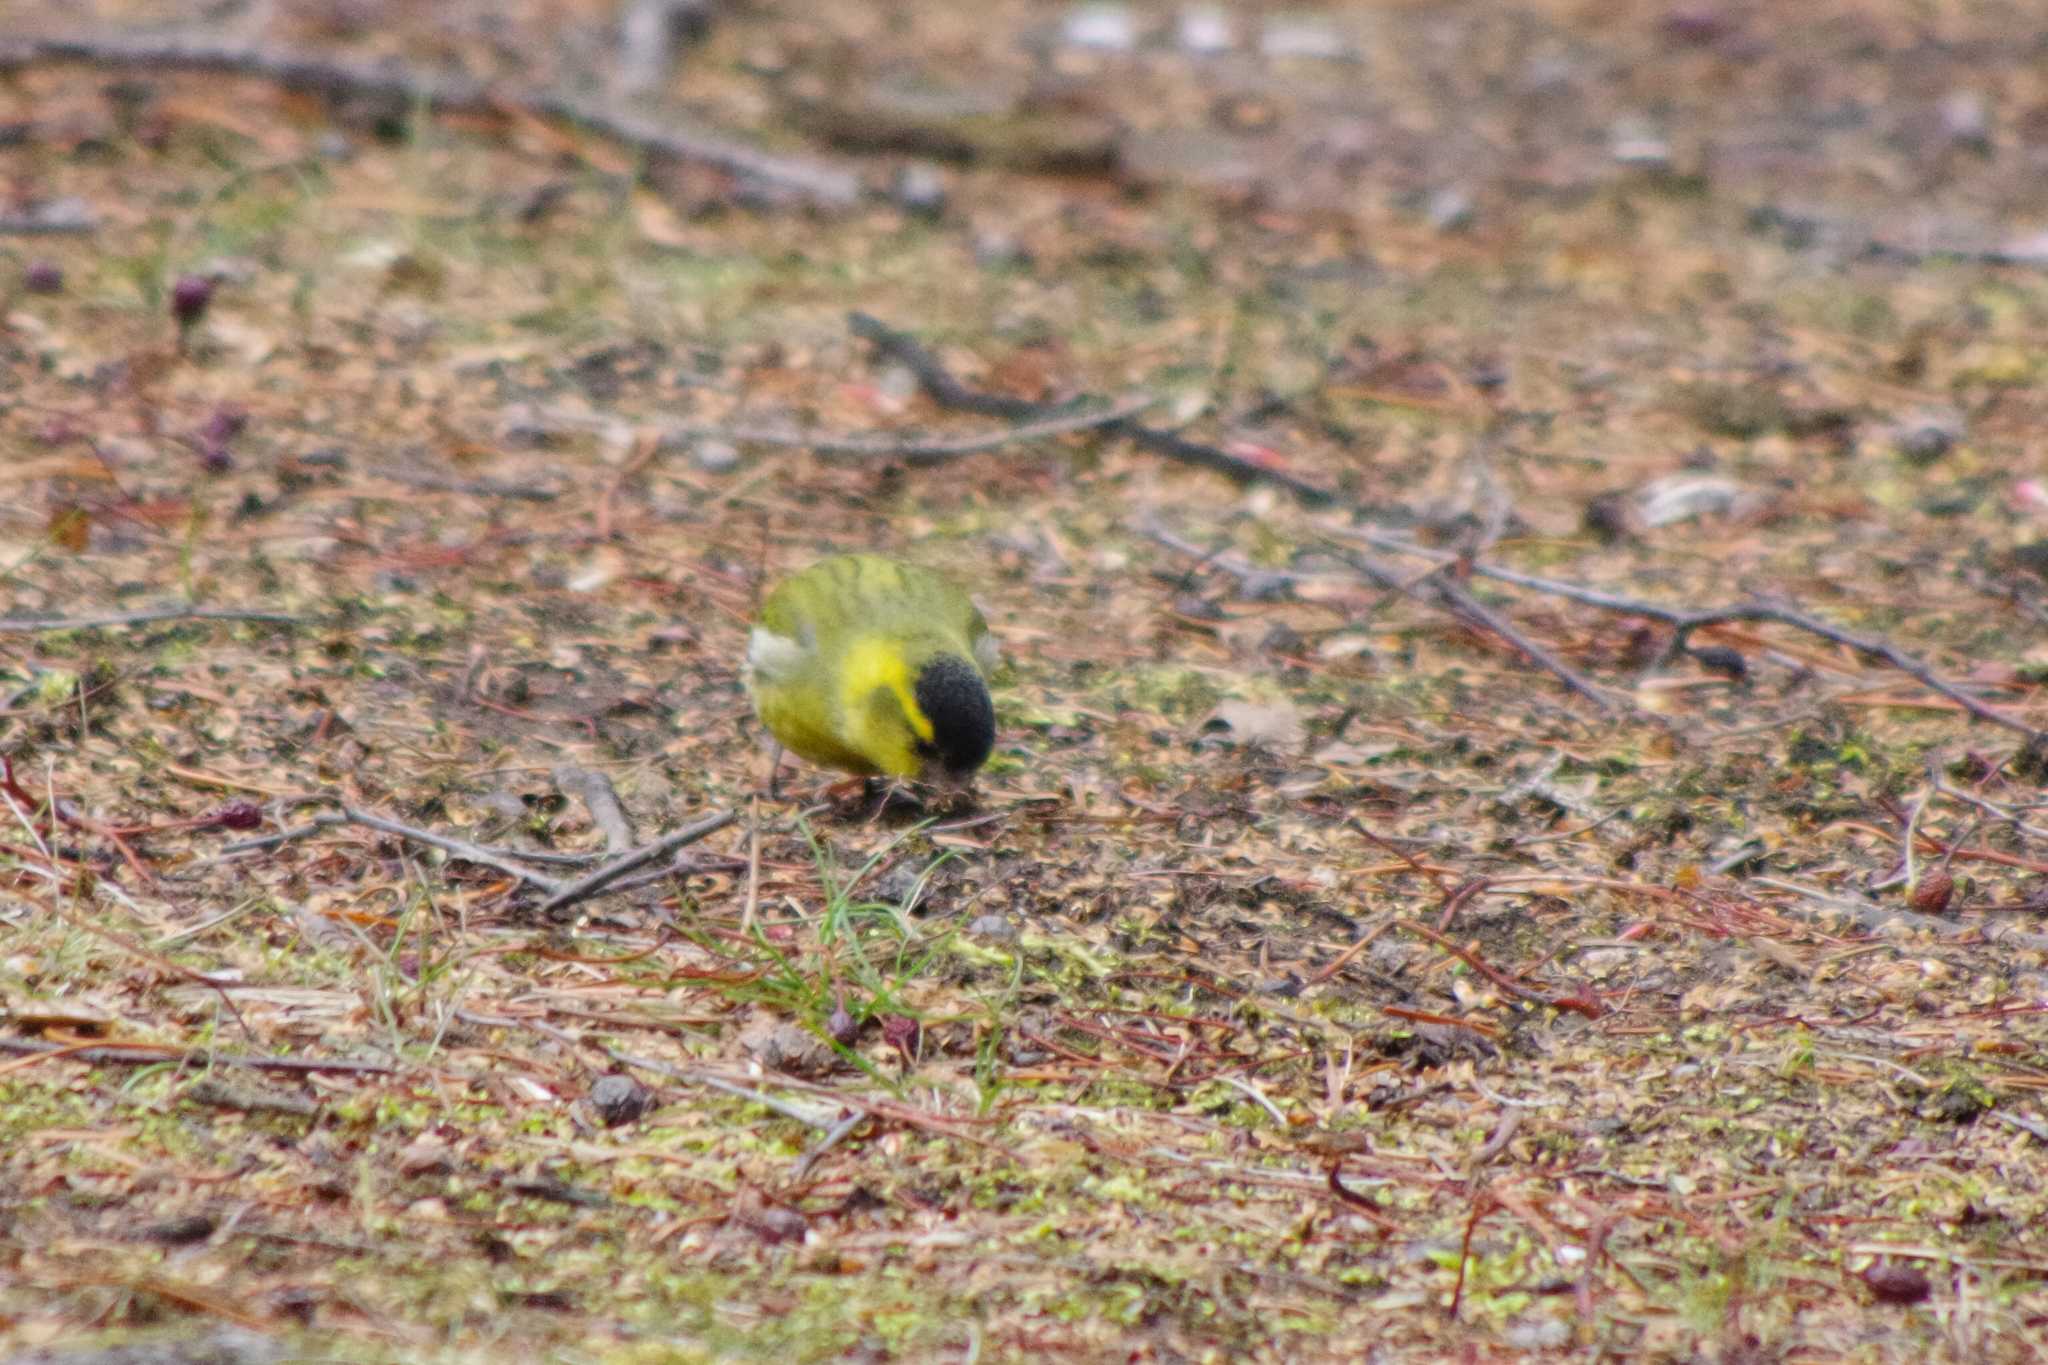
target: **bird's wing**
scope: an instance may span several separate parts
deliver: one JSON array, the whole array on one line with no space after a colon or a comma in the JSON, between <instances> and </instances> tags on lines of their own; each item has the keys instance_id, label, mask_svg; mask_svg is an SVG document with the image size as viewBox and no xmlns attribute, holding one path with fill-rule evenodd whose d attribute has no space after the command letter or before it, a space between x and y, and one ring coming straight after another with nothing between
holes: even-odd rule
<instances>
[{"instance_id":1,"label":"bird's wing","mask_svg":"<svg viewBox=\"0 0 2048 1365\"><path fill-rule=\"evenodd\" d=\"M779 634L764 627L757 626L751 631L747 659L750 675L757 680L773 683L786 680L801 671L809 661L813 646L804 640Z\"/></svg>"}]
</instances>

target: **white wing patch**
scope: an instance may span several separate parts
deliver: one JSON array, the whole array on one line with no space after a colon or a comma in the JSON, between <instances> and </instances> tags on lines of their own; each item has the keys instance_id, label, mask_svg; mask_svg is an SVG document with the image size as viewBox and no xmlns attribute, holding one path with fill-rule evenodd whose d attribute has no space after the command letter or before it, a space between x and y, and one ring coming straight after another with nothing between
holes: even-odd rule
<instances>
[{"instance_id":1,"label":"white wing patch","mask_svg":"<svg viewBox=\"0 0 2048 1365\"><path fill-rule=\"evenodd\" d=\"M785 679L801 669L807 660L809 649L804 643L757 626L751 631L747 660L752 678L775 683Z\"/></svg>"},{"instance_id":2,"label":"white wing patch","mask_svg":"<svg viewBox=\"0 0 2048 1365\"><path fill-rule=\"evenodd\" d=\"M1001 656L999 645L992 634L984 633L975 641L974 648L975 658L985 677L993 674L1000 663Z\"/></svg>"}]
</instances>

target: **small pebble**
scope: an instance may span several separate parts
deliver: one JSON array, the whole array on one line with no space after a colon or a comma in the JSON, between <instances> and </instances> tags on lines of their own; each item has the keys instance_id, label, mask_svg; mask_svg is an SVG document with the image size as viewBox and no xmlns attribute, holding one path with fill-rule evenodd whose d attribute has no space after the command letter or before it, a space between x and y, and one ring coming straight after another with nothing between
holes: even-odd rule
<instances>
[{"instance_id":1,"label":"small pebble","mask_svg":"<svg viewBox=\"0 0 2048 1365\"><path fill-rule=\"evenodd\" d=\"M1934 464L1950 453L1963 435L1961 422L1956 415L1936 412L1922 412L1907 418L1894 429L1893 442L1897 453L1910 463L1921 466Z\"/></svg>"},{"instance_id":2,"label":"small pebble","mask_svg":"<svg viewBox=\"0 0 2048 1365\"><path fill-rule=\"evenodd\" d=\"M1461 188L1446 187L1434 191L1429 198L1426 213L1430 225L1438 231L1447 234L1465 231L1472 226L1476 215L1470 196Z\"/></svg>"},{"instance_id":3,"label":"small pebble","mask_svg":"<svg viewBox=\"0 0 2048 1365\"><path fill-rule=\"evenodd\" d=\"M46 260L31 261L24 270L22 280L23 287L28 293L53 294L63 289L64 277L62 269L54 263Z\"/></svg>"},{"instance_id":4,"label":"small pebble","mask_svg":"<svg viewBox=\"0 0 2048 1365\"><path fill-rule=\"evenodd\" d=\"M1272 59L1342 60L1354 55L1350 45L1338 29L1319 17L1278 15L1268 18L1261 33L1260 48L1263 55Z\"/></svg>"},{"instance_id":5,"label":"small pebble","mask_svg":"<svg viewBox=\"0 0 2048 1365\"><path fill-rule=\"evenodd\" d=\"M654 1105L654 1097L650 1091L631 1076L619 1074L608 1074L598 1079L591 1087L588 1098L592 1108L606 1127L617 1127L643 1117Z\"/></svg>"},{"instance_id":6,"label":"small pebble","mask_svg":"<svg viewBox=\"0 0 2048 1365\"><path fill-rule=\"evenodd\" d=\"M1108 51L1129 51L1137 45L1139 34L1137 22L1130 9L1118 4L1087 4L1069 13L1062 27L1063 40L1070 46Z\"/></svg>"},{"instance_id":7,"label":"small pebble","mask_svg":"<svg viewBox=\"0 0 2048 1365\"><path fill-rule=\"evenodd\" d=\"M731 442L708 438L694 443L692 447L692 459L698 468L708 473L721 474L730 472L737 467L740 461L740 451Z\"/></svg>"},{"instance_id":8,"label":"small pebble","mask_svg":"<svg viewBox=\"0 0 2048 1365\"><path fill-rule=\"evenodd\" d=\"M985 269L1029 268L1031 262L1030 254L1015 238L999 231L987 230L976 233L972 247L975 263Z\"/></svg>"},{"instance_id":9,"label":"small pebble","mask_svg":"<svg viewBox=\"0 0 2048 1365\"><path fill-rule=\"evenodd\" d=\"M1192 6L1182 10L1176 30L1176 39L1182 50L1198 55L1218 55L1235 47L1236 37L1231 19L1223 9L1210 6Z\"/></svg>"},{"instance_id":10,"label":"small pebble","mask_svg":"<svg viewBox=\"0 0 2048 1365\"><path fill-rule=\"evenodd\" d=\"M971 938L988 943L1007 944L1017 942L1018 930L1005 915L991 913L976 917L967 927L967 933Z\"/></svg>"},{"instance_id":11,"label":"small pebble","mask_svg":"<svg viewBox=\"0 0 2048 1365\"><path fill-rule=\"evenodd\" d=\"M902 167L897 173L892 188L892 196L899 207L914 215L929 219L936 219L942 216L947 205L947 189L945 179L937 169L924 162L913 162Z\"/></svg>"},{"instance_id":12,"label":"small pebble","mask_svg":"<svg viewBox=\"0 0 2048 1365\"><path fill-rule=\"evenodd\" d=\"M222 405L214 410L200 430L200 440L223 445L238 436L247 426L248 411L233 405Z\"/></svg>"},{"instance_id":13,"label":"small pebble","mask_svg":"<svg viewBox=\"0 0 2048 1365\"><path fill-rule=\"evenodd\" d=\"M1732 22L1729 15L1713 4L1676 5L1665 13L1661 26L1665 34L1676 43L1693 46L1711 45L1732 31Z\"/></svg>"},{"instance_id":14,"label":"small pebble","mask_svg":"<svg viewBox=\"0 0 2048 1365\"><path fill-rule=\"evenodd\" d=\"M1958 145L1987 150L1991 141L1989 108L1983 96L1973 90L1960 90L1950 93L1940 104L1940 117L1943 129L1950 141Z\"/></svg>"},{"instance_id":15,"label":"small pebble","mask_svg":"<svg viewBox=\"0 0 2048 1365\"><path fill-rule=\"evenodd\" d=\"M1638 169L1661 170L1668 168L1672 159L1672 150L1668 139L1646 121L1638 119L1623 119L1616 123L1610 133L1609 146L1611 157L1620 164Z\"/></svg>"},{"instance_id":16,"label":"small pebble","mask_svg":"<svg viewBox=\"0 0 2048 1365\"><path fill-rule=\"evenodd\" d=\"M171 293L170 306L173 317L182 329L190 327L202 317L210 303L215 287L211 279L198 275L185 275L177 280Z\"/></svg>"}]
</instances>

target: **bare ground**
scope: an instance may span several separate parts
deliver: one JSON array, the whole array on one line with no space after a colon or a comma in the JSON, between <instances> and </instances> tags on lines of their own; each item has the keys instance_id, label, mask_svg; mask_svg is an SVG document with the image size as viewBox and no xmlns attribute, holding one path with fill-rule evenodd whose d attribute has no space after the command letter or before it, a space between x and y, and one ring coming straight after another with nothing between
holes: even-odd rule
<instances>
[{"instance_id":1,"label":"bare ground","mask_svg":"<svg viewBox=\"0 0 2048 1365\"><path fill-rule=\"evenodd\" d=\"M514 112L337 107L253 77L31 61L0 83L0 177L17 219L88 212L90 232L0 235L0 611L0 694L0 750L13 766L0 853L0 1350L146 1339L161 1359L1422 1359L2029 1360L2044 1351L2044 946L2043 462L2048 31L2023 8L1541 5L1242 10L1229 53L1177 48L1174 11L1138 9L1134 51L1081 49L1054 5L749 7L720 13L669 91L699 120L886 186L907 155L944 153L937 217L879 191L839 210L795 207L724 171L642 165L618 143ZM1002 637L1001 740L971 811L877 814L807 771L774 803L738 674L746 621L766 580L849 547L907 555L958 574ZM599 5L284 7L226 38L558 89L607 52ZM930 460L745 438L784 432L910 443L1002 433L1012 422L935 401L900 348L855 335L854 311L924 342L961 383L1014 399L1129 398L1244 477L1191 466L1121 425ZM658 879L543 910L608 844L573 768L604 776L636 841L730 812ZM1768 621L1670 624L1561 595L1565 583L1683 611L1771 598L1890 656ZM149 37L179 6L101 4L77 22ZM1328 57L1257 53L1280 22L1341 41ZM496 849L495 866L342 814ZM46 10L0 2L0 32L47 31Z\"/></svg>"}]
</instances>

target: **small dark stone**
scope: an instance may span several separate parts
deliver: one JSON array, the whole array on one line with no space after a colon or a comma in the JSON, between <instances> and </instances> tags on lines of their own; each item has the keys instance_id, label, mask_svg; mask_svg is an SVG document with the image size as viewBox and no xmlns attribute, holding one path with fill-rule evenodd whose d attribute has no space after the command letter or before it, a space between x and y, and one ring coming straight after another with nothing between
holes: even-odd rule
<instances>
[{"instance_id":1,"label":"small dark stone","mask_svg":"<svg viewBox=\"0 0 2048 1365\"><path fill-rule=\"evenodd\" d=\"M246 800L235 800L225 804L216 811L212 818L219 827L234 830L248 830L257 828L262 823L263 815L262 809L257 803Z\"/></svg>"},{"instance_id":2,"label":"small dark stone","mask_svg":"<svg viewBox=\"0 0 2048 1365\"><path fill-rule=\"evenodd\" d=\"M144 1239L169 1245L187 1245L202 1241L211 1236L217 1226L216 1220L208 1214L193 1214L163 1221L145 1228L142 1233Z\"/></svg>"},{"instance_id":3,"label":"small dark stone","mask_svg":"<svg viewBox=\"0 0 2048 1365\"><path fill-rule=\"evenodd\" d=\"M907 859L889 868L876 879L874 886L876 899L888 904L898 906L907 911L912 910L923 900L928 884L923 881L923 869Z\"/></svg>"},{"instance_id":4,"label":"small dark stone","mask_svg":"<svg viewBox=\"0 0 2048 1365\"><path fill-rule=\"evenodd\" d=\"M242 433L248 423L248 413L242 408L232 405L222 405L212 412L200 430L200 438L203 442L224 445Z\"/></svg>"},{"instance_id":5,"label":"small dark stone","mask_svg":"<svg viewBox=\"0 0 2048 1365\"><path fill-rule=\"evenodd\" d=\"M2048 540L2037 540L2015 546L2010 552L2011 561L2015 567L2048 580Z\"/></svg>"},{"instance_id":6,"label":"small dark stone","mask_svg":"<svg viewBox=\"0 0 2048 1365\"><path fill-rule=\"evenodd\" d=\"M1972 1087L1958 1083L1949 1086L1933 1098L1923 1110L1923 1115L1927 1118L1961 1124L1971 1122L1992 1107L1987 1099Z\"/></svg>"},{"instance_id":7,"label":"small dark stone","mask_svg":"<svg viewBox=\"0 0 2048 1365\"><path fill-rule=\"evenodd\" d=\"M176 281L171 294L171 313L181 329L188 328L197 323L207 310L215 290L213 279L198 275L185 275Z\"/></svg>"},{"instance_id":8,"label":"small dark stone","mask_svg":"<svg viewBox=\"0 0 2048 1365\"><path fill-rule=\"evenodd\" d=\"M808 1229L807 1220L799 1213L788 1209L770 1208L763 1210L750 1221L755 1230L766 1243L773 1244L802 1239Z\"/></svg>"},{"instance_id":9,"label":"small dark stone","mask_svg":"<svg viewBox=\"0 0 2048 1365\"><path fill-rule=\"evenodd\" d=\"M290 1286L275 1291L268 1296L268 1303L273 1312L302 1326L311 1326L315 1319L321 1298L315 1291L301 1286Z\"/></svg>"},{"instance_id":10,"label":"small dark stone","mask_svg":"<svg viewBox=\"0 0 2048 1365\"><path fill-rule=\"evenodd\" d=\"M29 263L23 272L22 286L28 293L51 294L60 292L64 284L63 270L53 262L38 260Z\"/></svg>"},{"instance_id":11,"label":"small dark stone","mask_svg":"<svg viewBox=\"0 0 2048 1365\"><path fill-rule=\"evenodd\" d=\"M1881 1302L1904 1305L1922 1302L1931 1296L1931 1282L1925 1272L1914 1266L1882 1263L1867 1267L1859 1276Z\"/></svg>"},{"instance_id":12,"label":"small dark stone","mask_svg":"<svg viewBox=\"0 0 2048 1365\"><path fill-rule=\"evenodd\" d=\"M650 1091L629 1075L609 1074L598 1079L589 1092L589 1103L606 1127L616 1127L642 1118L654 1105L654 1098Z\"/></svg>"},{"instance_id":13,"label":"small dark stone","mask_svg":"<svg viewBox=\"0 0 2048 1365\"><path fill-rule=\"evenodd\" d=\"M1689 648L1690 656L1704 669L1739 681L1749 676L1746 658L1738 651L1730 647L1717 645L1708 645Z\"/></svg>"}]
</instances>

